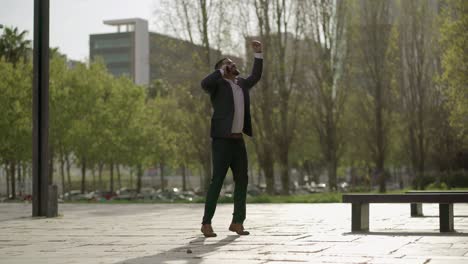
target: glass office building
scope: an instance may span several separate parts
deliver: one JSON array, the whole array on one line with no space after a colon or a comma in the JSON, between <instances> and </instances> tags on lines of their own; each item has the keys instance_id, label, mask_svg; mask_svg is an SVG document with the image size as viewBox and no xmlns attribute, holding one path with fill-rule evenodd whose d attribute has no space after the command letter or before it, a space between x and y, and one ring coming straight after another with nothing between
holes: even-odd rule
<instances>
[{"instance_id":1,"label":"glass office building","mask_svg":"<svg viewBox=\"0 0 468 264\"><path fill-rule=\"evenodd\" d=\"M125 19L104 21L104 24L114 26L117 32L100 34L96 34L90 35L90 59L93 60L100 58L104 61L110 73L116 76L126 75L133 80L138 85L149 85L149 41L148 24L146 20L136 18L131 19Z\"/></svg>"},{"instance_id":2,"label":"glass office building","mask_svg":"<svg viewBox=\"0 0 468 264\"><path fill-rule=\"evenodd\" d=\"M203 78L207 71L213 70L211 65L208 69L200 62L205 56L206 51L204 47L192 43L188 41L157 33L148 31L148 21L138 18L122 19L104 21L104 24L115 27L115 31L111 33L95 34L90 35L90 57L91 61L101 58L104 62L109 72L116 76L126 76L133 80L136 84L149 86L153 80L162 80L168 84L175 85L182 84ZM210 49L210 56L213 61L213 63L222 57L222 53L218 50ZM238 65L242 65L242 59L229 55Z\"/></svg>"}]
</instances>

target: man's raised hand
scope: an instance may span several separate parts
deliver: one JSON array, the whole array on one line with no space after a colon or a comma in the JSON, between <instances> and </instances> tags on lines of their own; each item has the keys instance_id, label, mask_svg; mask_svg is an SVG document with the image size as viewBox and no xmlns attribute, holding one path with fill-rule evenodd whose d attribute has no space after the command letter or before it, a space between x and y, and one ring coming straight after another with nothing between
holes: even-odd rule
<instances>
[{"instance_id":1,"label":"man's raised hand","mask_svg":"<svg viewBox=\"0 0 468 264\"><path fill-rule=\"evenodd\" d=\"M259 41L255 40L251 42L252 46L252 47L255 53L262 53L262 43Z\"/></svg>"},{"instance_id":2,"label":"man's raised hand","mask_svg":"<svg viewBox=\"0 0 468 264\"><path fill-rule=\"evenodd\" d=\"M227 73L228 64L227 66L227 64L223 64L220 69L222 70L223 76Z\"/></svg>"}]
</instances>

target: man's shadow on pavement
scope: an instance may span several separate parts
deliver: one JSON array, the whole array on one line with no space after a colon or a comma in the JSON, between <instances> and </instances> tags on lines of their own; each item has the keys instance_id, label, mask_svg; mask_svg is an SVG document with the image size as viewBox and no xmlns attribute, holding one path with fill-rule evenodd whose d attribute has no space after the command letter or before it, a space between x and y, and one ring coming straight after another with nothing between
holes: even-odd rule
<instances>
[{"instance_id":1,"label":"man's shadow on pavement","mask_svg":"<svg viewBox=\"0 0 468 264\"><path fill-rule=\"evenodd\" d=\"M214 243L205 244L206 239L208 238L203 237L198 237L190 241L186 245L168 250L155 255L149 256L145 256L132 259L124 260L115 264L157 264L171 263L175 261L185 261L185 263L195 264L203 262L203 257L205 254L214 252L221 247L229 244L236 240L240 235L230 235L218 241ZM212 237L207 240L214 240Z\"/></svg>"}]
</instances>

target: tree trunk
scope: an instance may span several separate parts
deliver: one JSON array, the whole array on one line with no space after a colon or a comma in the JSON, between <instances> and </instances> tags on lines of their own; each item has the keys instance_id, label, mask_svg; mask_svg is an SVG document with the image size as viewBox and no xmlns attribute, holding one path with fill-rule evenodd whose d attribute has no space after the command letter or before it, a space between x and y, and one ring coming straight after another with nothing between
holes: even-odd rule
<instances>
[{"instance_id":1,"label":"tree trunk","mask_svg":"<svg viewBox=\"0 0 468 264\"><path fill-rule=\"evenodd\" d=\"M211 180L212 176L211 158L209 159L205 159L202 165L203 165L203 186L202 184L203 192L205 193L207 192L210 185Z\"/></svg>"},{"instance_id":2,"label":"tree trunk","mask_svg":"<svg viewBox=\"0 0 468 264\"><path fill-rule=\"evenodd\" d=\"M211 50L209 40L208 18L208 10L207 1L205 0L200 0L200 6L201 16L202 18L200 22L202 27L200 31L200 32L202 36L202 44L205 49L205 56L206 56L205 60L207 64L207 65L211 65L211 59L210 52Z\"/></svg>"},{"instance_id":3,"label":"tree trunk","mask_svg":"<svg viewBox=\"0 0 468 264\"><path fill-rule=\"evenodd\" d=\"M133 189L133 169L134 168L130 167L130 175L129 175L130 177L129 182L130 180L129 187L131 189Z\"/></svg>"},{"instance_id":4,"label":"tree trunk","mask_svg":"<svg viewBox=\"0 0 468 264\"><path fill-rule=\"evenodd\" d=\"M378 148L377 159L376 163L377 169L376 173L377 173L379 184L379 192L383 193L386 192L386 176L384 168L384 151L382 148L382 143L378 143ZM378 142L382 142L383 138L382 139L383 135L379 136L378 137Z\"/></svg>"},{"instance_id":5,"label":"tree trunk","mask_svg":"<svg viewBox=\"0 0 468 264\"><path fill-rule=\"evenodd\" d=\"M20 160L17 165L17 175L18 175L17 179L18 185L19 183L18 190L20 197L22 197L23 193L23 186L24 186L22 178L22 163Z\"/></svg>"},{"instance_id":6,"label":"tree trunk","mask_svg":"<svg viewBox=\"0 0 468 264\"><path fill-rule=\"evenodd\" d=\"M165 176L164 173L164 163L162 162L161 161L159 165L160 169L160 182L161 190L163 190L164 192L166 185L165 187L164 176Z\"/></svg>"},{"instance_id":7,"label":"tree trunk","mask_svg":"<svg viewBox=\"0 0 468 264\"><path fill-rule=\"evenodd\" d=\"M23 162L22 165L22 177L23 187L23 191L27 193L30 193L29 189L28 189L25 187L30 185L26 185L26 180L30 178L31 178L29 173L28 162Z\"/></svg>"},{"instance_id":8,"label":"tree trunk","mask_svg":"<svg viewBox=\"0 0 468 264\"><path fill-rule=\"evenodd\" d=\"M203 166L202 166L198 168L200 178L199 176L199 183L200 189L202 193L207 193L204 190L205 186L204 183L205 185L204 181L205 182L204 170Z\"/></svg>"},{"instance_id":9,"label":"tree trunk","mask_svg":"<svg viewBox=\"0 0 468 264\"><path fill-rule=\"evenodd\" d=\"M119 164L116 164L117 177L118 183L118 188L121 189L122 187L121 179L120 168Z\"/></svg>"},{"instance_id":10,"label":"tree trunk","mask_svg":"<svg viewBox=\"0 0 468 264\"><path fill-rule=\"evenodd\" d=\"M425 136L424 125L423 118L424 120L422 105L418 111L418 124L419 128L418 139L418 146L419 150L418 157L418 174L420 186L419 187L420 189L424 189L423 182L424 175L425 169Z\"/></svg>"},{"instance_id":11,"label":"tree trunk","mask_svg":"<svg viewBox=\"0 0 468 264\"><path fill-rule=\"evenodd\" d=\"M141 191L142 183L143 169L141 164L138 164L137 167L137 192L140 193Z\"/></svg>"},{"instance_id":12,"label":"tree trunk","mask_svg":"<svg viewBox=\"0 0 468 264\"><path fill-rule=\"evenodd\" d=\"M110 192L113 193L114 191L114 165L112 161L110 164Z\"/></svg>"},{"instance_id":13,"label":"tree trunk","mask_svg":"<svg viewBox=\"0 0 468 264\"><path fill-rule=\"evenodd\" d=\"M304 167L298 167L296 168L298 172L298 185L300 186L304 186L305 184L305 172L303 168Z\"/></svg>"},{"instance_id":14,"label":"tree trunk","mask_svg":"<svg viewBox=\"0 0 468 264\"><path fill-rule=\"evenodd\" d=\"M99 189L102 190L106 188L103 185L102 177L102 173L104 165L104 163L103 162L99 162L98 169L98 173Z\"/></svg>"},{"instance_id":15,"label":"tree trunk","mask_svg":"<svg viewBox=\"0 0 468 264\"><path fill-rule=\"evenodd\" d=\"M280 136L274 137L275 141L278 146L280 171L282 187L282 195L290 195L289 154L290 143L293 135L294 125L290 123L289 116L290 109L289 108L290 98L288 89L290 88L286 81L287 76L286 57L286 39L283 43L283 38L277 38L276 49L277 49L278 63L273 64L276 68L278 82L272 82L277 85L279 103L279 122L280 120L279 130ZM282 21L284 9L280 11L279 7L277 7L277 11L276 22L277 28L276 28L278 36L282 36L286 32L282 32ZM292 50L291 51L295 56L298 51ZM293 77L290 82L295 79ZM294 62L292 67L295 67Z\"/></svg>"},{"instance_id":16,"label":"tree trunk","mask_svg":"<svg viewBox=\"0 0 468 264\"><path fill-rule=\"evenodd\" d=\"M289 167L288 154L286 149L283 149L280 153L280 159L279 157L280 165L281 180L282 186L282 195L288 195L290 194L289 173Z\"/></svg>"},{"instance_id":17,"label":"tree trunk","mask_svg":"<svg viewBox=\"0 0 468 264\"><path fill-rule=\"evenodd\" d=\"M354 159L351 163L350 174L350 189L352 190L356 188L358 184L357 181L357 177L356 173L357 167L356 169Z\"/></svg>"},{"instance_id":18,"label":"tree trunk","mask_svg":"<svg viewBox=\"0 0 468 264\"><path fill-rule=\"evenodd\" d=\"M62 186L62 196L64 197L66 190L65 172L65 161L64 154L62 153L60 153L60 170Z\"/></svg>"},{"instance_id":19,"label":"tree trunk","mask_svg":"<svg viewBox=\"0 0 468 264\"><path fill-rule=\"evenodd\" d=\"M71 191L72 189L71 174L70 170L71 172L71 164L69 158L69 154L66 154L65 157L67 173L68 187L68 191Z\"/></svg>"},{"instance_id":20,"label":"tree trunk","mask_svg":"<svg viewBox=\"0 0 468 264\"><path fill-rule=\"evenodd\" d=\"M183 165L182 166L182 190L185 191L187 190L186 183L186 168L185 164Z\"/></svg>"},{"instance_id":21,"label":"tree trunk","mask_svg":"<svg viewBox=\"0 0 468 264\"><path fill-rule=\"evenodd\" d=\"M52 146L50 146L50 154L48 163L49 169L49 176L48 174L49 180L49 185L52 185L53 183L54 164L54 150Z\"/></svg>"},{"instance_id":22,"label":"tree trunk","mask_svg":"<svg viewBox=\"0 0 468 264\"><path fill-rule=\"evenodd\" d=\"M10 196L10 171L8 166L10 165L7 162L6 164L5 162L4 167L6 178L7 193L7 197L9 200Z\"/></svg>"},{"instance_id":23,"label":"tree trunk","mask_svg":"<svg viewBox=\"0 0 468 264\"><path fill-rule=\"evenodd\" d=\"M400 189L404 189L404 186L403 175L401 167L398 168L398 173L399 185Z\"/></svg>"},{"instance_id":24,"label":"tree trunk","mask_svg":"<svg viewBox=\"0 0 468 264\"><path fill-rule=\"evenodd\" d=\"M304 169L305 169L308 176L308 182L310 185L313 181L316 184L318 184L320 179L319 180L320 175L318 167L318 165L315 165L312 161L308 160L306 160L304 164ZM317 168L314 167L316 166Z\"/></svg>"},{"instance_id":25,"label":"tree trunk","mask_svg":"<svg viewBox=\"0 0 468 264\"><path fill-rule=\"evenodd\" d=\"M12 199L16 199L16 183L15 176L16 166L15 161L12 160L10 163L10 173L11 181L10 179L11 187L11 191Z\"/></svg>"},{"instance_id":26,"label":"tree trunk","mask_svg":"<svg viewBox=\"0 0 468 264\"><path fill-rule=\"evenodd\" d=\"M382 91L383 87L380 84L380 82L377 82L375 89L376 96L375 100L376 100L375 104L376 132L377 130L376 139L377 150L376 157L376 165L377 173L379 181L379 192L383 193L386 192L386 183L384 167L385 155L384 143L384 139L385 135L384 136L383 119L383 104Z\"/></svg>"},{"instance_id":27,"label":"tree trunk","mask_svg":"<svg viewBox=\"0 0 468 264\"><path fill-rule=\"evenodd\" d=\"M84 194L86 190L86 160L87 159L83 158L81 164L81 172L82 176L81 181L81 194Z\"/></svg>"},{"instance_id":28,"label":"tree trunk","mask_svg":"<svg viewBox=\"0 0 468 264\"><path fill-rule=\"evenodd\" d=\"M333 157L329 157L329 159L327 162L327 170L328 174L329 186L330 191L337 191L337 172L336 174L337 168L337 162L335 158Z\"/></svg>"},{"instance_id":29,"label":"tree trunk","mask_svg":"<svg viewBox=\"0 0 468 264\"><path fill-rule=\"evenodd\" d=\"M91 167L92 179L93 191L97 190L96 189L96 178L95 169L95 165L94 165L92 166Z\"/></svg>"},{"instance_id":30,"label":"tree trunk","mask_svg":"<svg viewBox=\"0 0 468 264\"><path fill-rule=\"evenodd\" d=\"M267 152L269 153L265 153L265 160L263 163L263 170L265 174L266 188L266 190L269 195L273 195L276 194L275 186L274 169L273 158L271 152Z\"/></svg>"},{"instance_id":31,"label":"tree trunk","mask_svg":"<svg viewBox=\"0 0 468 264\"><path fill-rule=\"evenodd\" d=\"M250 166L249 169L250 170L248 174L249 175L248 182L249 180L249 184L255 184L254 177L253 178L254 174L254 167L252 166Z\"/></svg>"},{"instance_id":32,"label":"tree trunk","mask_svg":"<svg viewBox=\"0 0 468 264\"><path fill-rule=\"evenodd\" d=\"M262 180L262 170L260 164L258 164L257 171L257 185L260 186L261 186Z\"/></svg>"}]
</instances>

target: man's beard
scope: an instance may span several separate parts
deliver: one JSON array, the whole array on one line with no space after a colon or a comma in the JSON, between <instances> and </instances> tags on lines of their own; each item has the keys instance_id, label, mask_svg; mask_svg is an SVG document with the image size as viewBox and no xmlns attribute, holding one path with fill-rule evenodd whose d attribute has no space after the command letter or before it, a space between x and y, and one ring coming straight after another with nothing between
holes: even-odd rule
<instances>
[{"instance_id":1,"label":"man's beard","mask_svg":"<svg viewBox=\"0 0 468 264\"><path fill-rule=\"evenodd\" d=\"M232 74L235 76L237 76L241 73L236 69L235 68L232 72Z\"/></svg>"}]
</instances>

